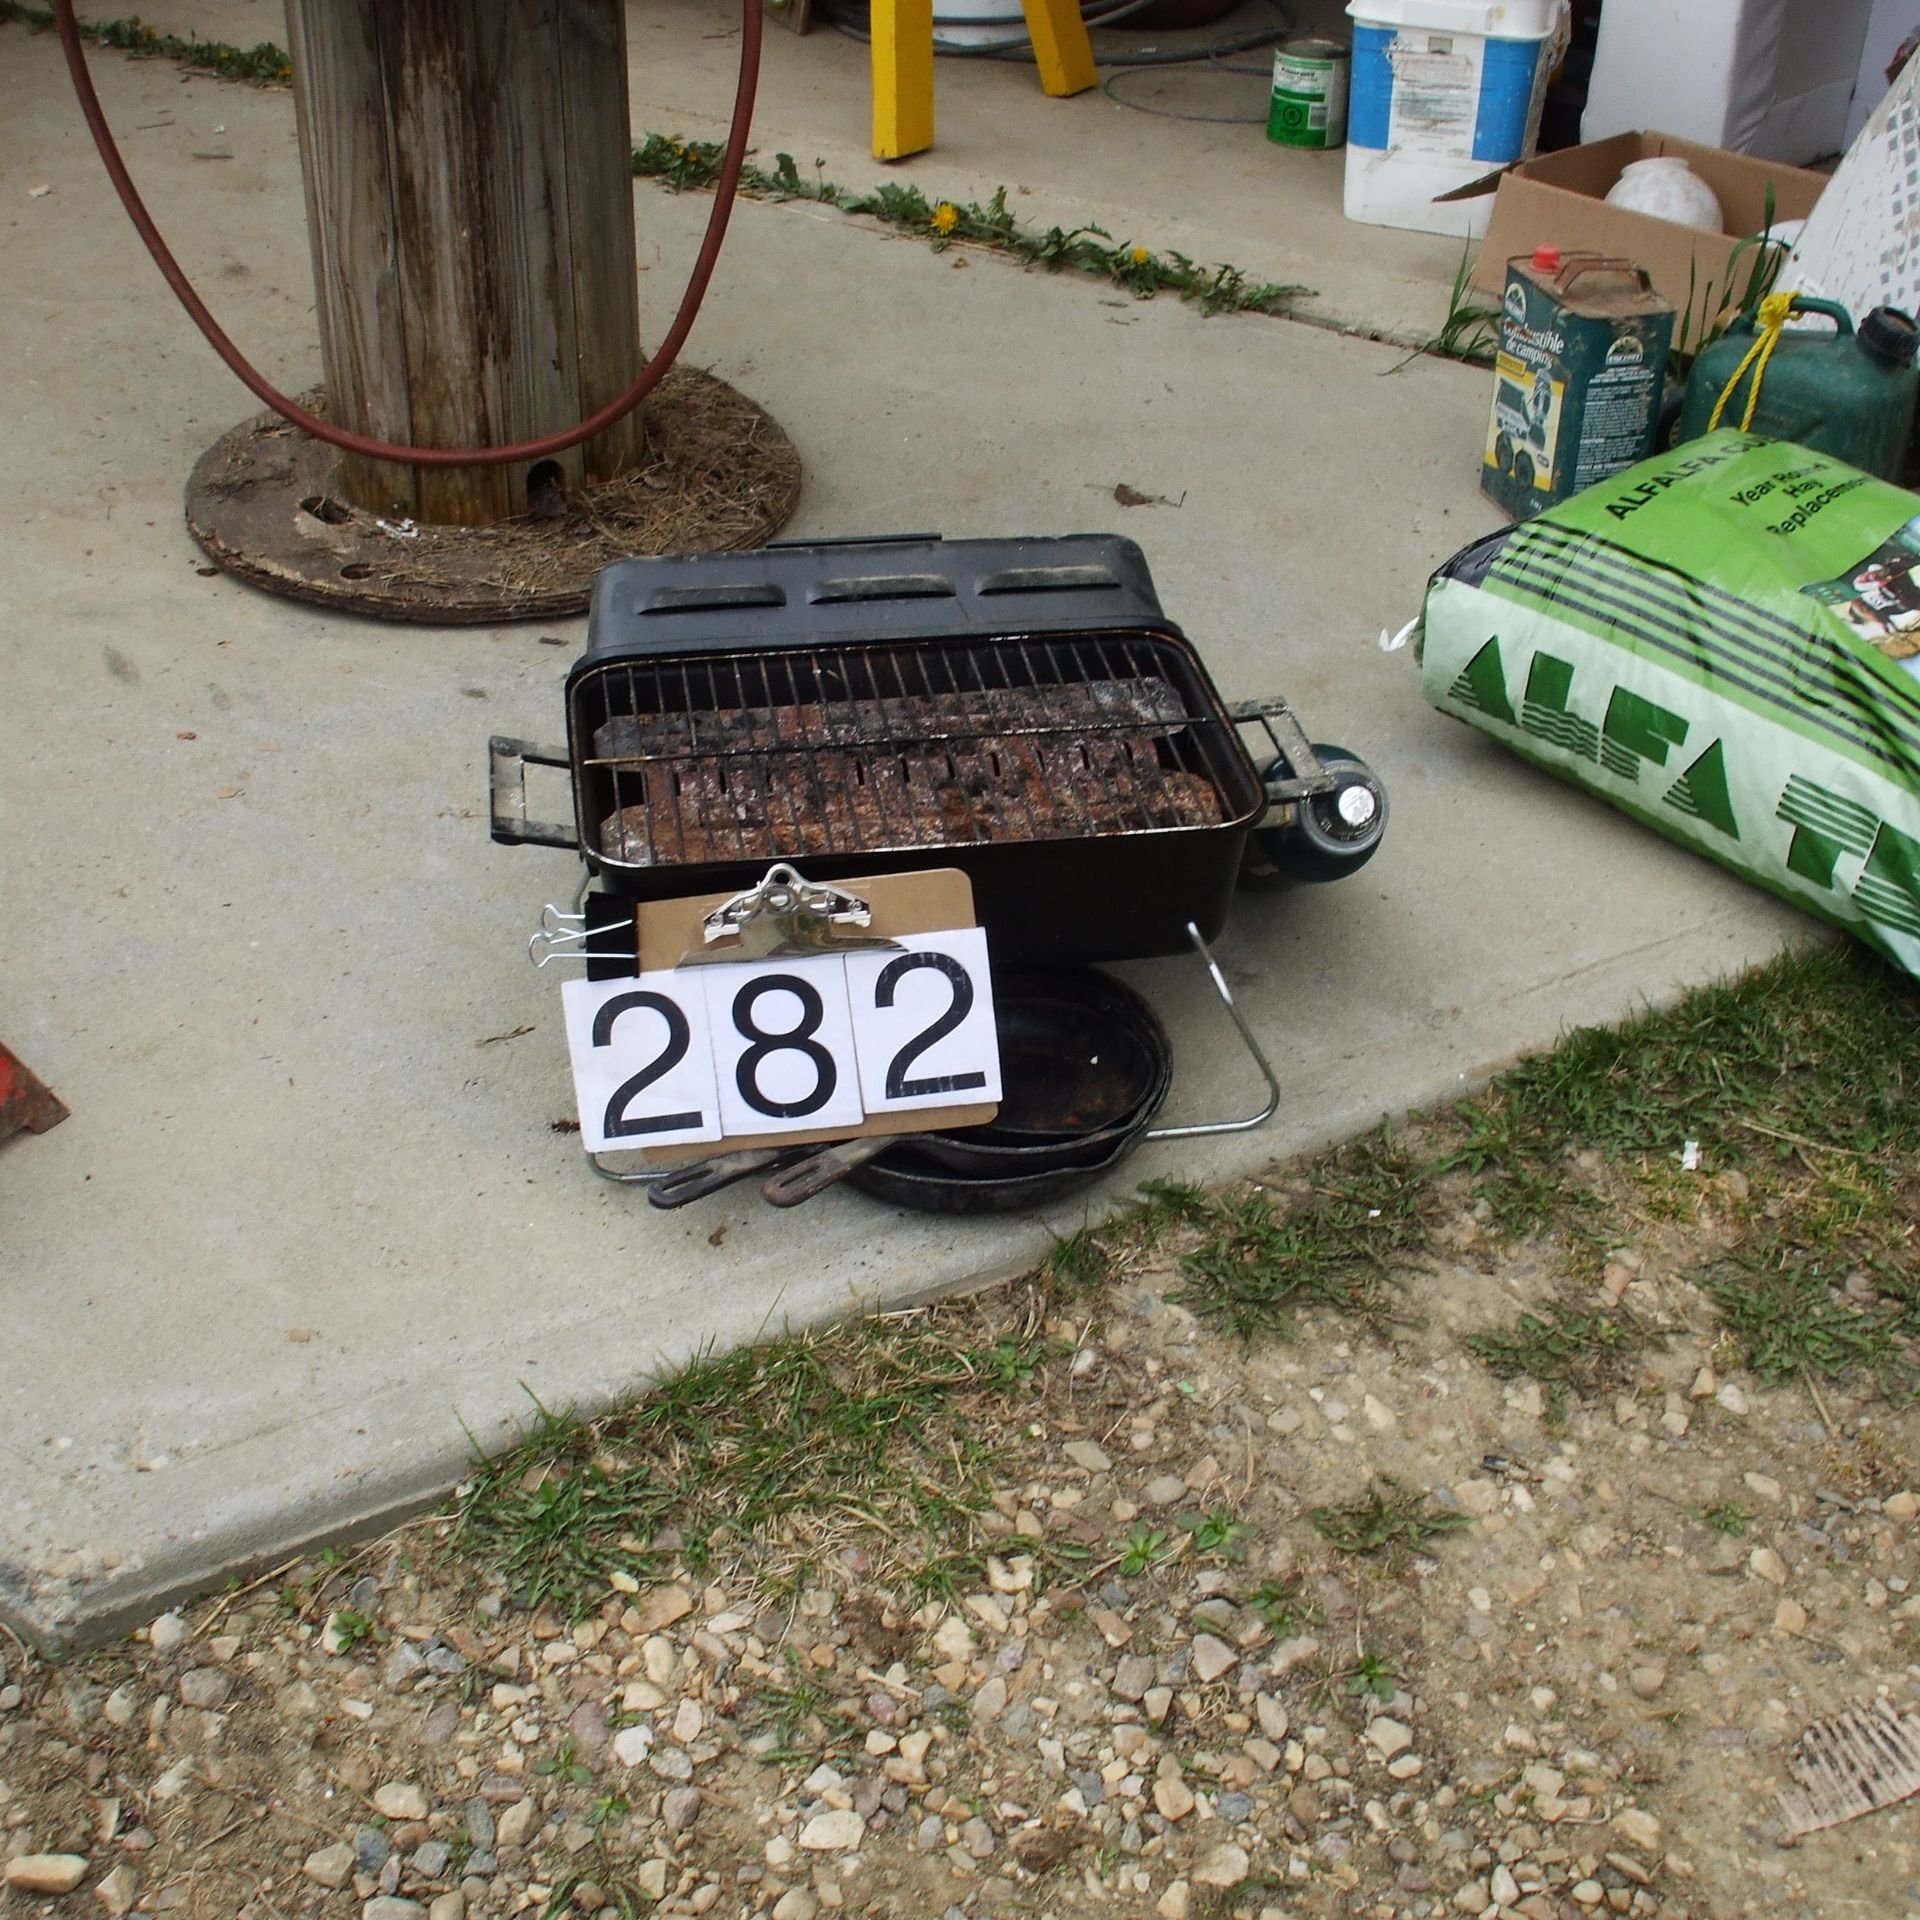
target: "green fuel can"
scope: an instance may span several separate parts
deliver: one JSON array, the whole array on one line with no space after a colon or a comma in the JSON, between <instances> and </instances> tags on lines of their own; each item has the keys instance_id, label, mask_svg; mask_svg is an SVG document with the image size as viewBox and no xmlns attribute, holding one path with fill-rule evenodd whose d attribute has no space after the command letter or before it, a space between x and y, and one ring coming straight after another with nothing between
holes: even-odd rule
<instances>
[{"instance_id":1,"label":"green fuel can","mask_svg":"<svg viewBox=\"0 0 1920 1920\"><path fill-rule=\"evenodd\" d=\"M1654 292L1647 272L1632 261L1595 254L1564 254L1556 247L1543 247L1509 262L1481 481L1483 492L1516 518L1527 517L1647 457L1652 452L1675 320L1674 305Z\"/></svg>"},{"instance_id":2,"label":"green fuel can","mask_svg":"<svg viewBox=\"0 0 1920 1920\"><path fill-rule=\"evenodd\" d=\"M1874 307L1856 329L1844 305L1796 293L1767 296L1759 311L1748 310L1696 357L1687 386L1678 440L1692 440L1718 422L1827 453L1885 479L1898 480L1907 451L1920 385L1915 363L1920 331L1911 317L1894 307ZM1786 328L1793 315L1821 316L1834 322L1834 332Z\"/></svg>"}]
</instances>

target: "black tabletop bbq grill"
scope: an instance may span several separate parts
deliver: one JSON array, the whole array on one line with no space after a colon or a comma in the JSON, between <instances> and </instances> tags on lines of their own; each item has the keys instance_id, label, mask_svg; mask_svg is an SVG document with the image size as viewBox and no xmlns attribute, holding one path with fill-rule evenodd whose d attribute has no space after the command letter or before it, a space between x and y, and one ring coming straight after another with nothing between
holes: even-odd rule
<instances>
[{"instance_id":1,"label":"black tabletop bbq grill","mask_svg":"<svg viewBox=\"0 0 1920 1920\"><path fill-rule=\"evenodd\" d=\"M1366 764L1344 750L1312 745L1284 699L1224 703L1193 646L1163 612L1140 548L1115 536L950 541L927 537L779 544L744 553L624 561L602 573L592 601L586 649L567 675L565 750L497 737L490 743L494 839L578 849L587 869L574 917L552 911L541 960L572 952L597 978L633 970L603 933L630 919L635 902L753 889L774 862L789 862L813 882L942 866L965 870L996 964L1053 967L1205 950L1224 927L1243 871L1322 881L1355 870L1380 844L1386 796ZM571 784L571 826L529 818L527 768L564 771Z\"/></svg>"}]
</instances>

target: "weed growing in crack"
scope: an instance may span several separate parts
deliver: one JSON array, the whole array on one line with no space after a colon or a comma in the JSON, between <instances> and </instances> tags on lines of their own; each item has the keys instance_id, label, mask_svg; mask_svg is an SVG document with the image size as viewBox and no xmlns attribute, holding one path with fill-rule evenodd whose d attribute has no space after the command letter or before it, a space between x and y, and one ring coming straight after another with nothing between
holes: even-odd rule
<instances>
[{"instance_id":1,"label":"weed growing in crack","mask_svg":"<svg viewBox=\"0 0 1920 1920\"><path fill-rule=\"evenodd\" d=\"M1180 1550L1166 1529L1148 1527L1143 1523L1136 1523L1120 1546L1115 1570L1123 1577L1134 1578L1144 1574Z\"/></svg>"},{"instance_id":2,"label":"weed growing in crack","mask_svg":"<svg viewBox=\"0 0 1920 1920\"><path fill-rule=\"evenodd\" d=\"M1181 1516L1177 1523L1189 1537L1194 1553L1227 1559L1238 1558L1251 1527L1235 1518L1229 1507L1217 1505L1204 1512L1194 1512Z\"/></svg>"},{"instance_id":3,"label":"weed growing in crack","mask_svg":"<svg viewBox=\"0 0 1920 1920\"><path fill-rule=\"evenodd\" d=\"M1301 1576L1295 1575L1283 1581L1264 1584L1250 1594L1247 1604L1263 1621L1277 1640L1284 1640L1325 1625L1325 1612L1316 1604L1305 1598Z\"/></svg>"},{"instance_id":4,"label":"weed growing in crack","mask_svg":"<svg viewBox=\"0 0 1920 1920\"><path fill-rule=\"evenodd\" d=\"M863 194L827 181L817 162L811 178L803 175L792 155L780 152L769 170L749 161L741 169L740 192L769 200L802 199L868 218L925 241L937 253L965 241L1048 271L1071 271L1103 279L1142 299L1169 291L1209 315L1228 312L1281 313L1308 290L1298 285L1253 281L1231 264L1203 267L1175 249L1158 252L1130 242L1117 242L1099 225L1038 228L1023 225L1008 207L1006 187L997 188L985 203L928 198L918 186L893 180ZM678 191L711 187L720 173L721 146L651 132L633 154L633 171Z\"/></svg>"},{"instance_id":5,"label":"weed growing in crack","mask_svg":"<svg viewBox=\"0 0 1920 1920\"><path fill-rule=\"evenodd\" d=\"M289 54L269 41L244 49L227 43L165 33L143 24L137 17L122 17L105 22L75 21L82 40L139 57L164 59L223 79L278 86L291 84L292 70ZM43 30L55 25L53 10L15 0L0 0L0 23L17 22Z\"/></svg>"}]
</instances>

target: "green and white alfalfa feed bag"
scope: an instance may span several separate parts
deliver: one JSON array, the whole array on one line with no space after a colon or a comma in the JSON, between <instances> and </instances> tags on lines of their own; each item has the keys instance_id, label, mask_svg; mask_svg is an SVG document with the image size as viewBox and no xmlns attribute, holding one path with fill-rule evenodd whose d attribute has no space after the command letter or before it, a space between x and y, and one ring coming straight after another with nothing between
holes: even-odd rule
<instances>
[{"instance_id":1,"label":"green and white alfalfa feed bag","mask_svg":"<svg viewBox=\"0 0 1920 1920\"><path fill-rule=\"evenodd\" d=\"M1429 700L1682 843L1859 936L1913 975L1920 969L1920 497L1796 445L1721 431L1649 460L1455 556L1429 583L1422 624L1420 667Z\"/></svg>"}]
</instances>

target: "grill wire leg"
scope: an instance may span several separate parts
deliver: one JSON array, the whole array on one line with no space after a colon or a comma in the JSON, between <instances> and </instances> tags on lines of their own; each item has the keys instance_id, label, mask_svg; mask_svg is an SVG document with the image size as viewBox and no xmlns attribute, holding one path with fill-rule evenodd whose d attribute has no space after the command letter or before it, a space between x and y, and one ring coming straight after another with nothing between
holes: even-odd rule
<instances>
[{"instance_id":1,"label":"grill wire leg","mask_svg":"<svg viewBox=\"0 0 1920 1920\"><path fill-rule=\"evenodd\" d=\"M1215 989L1266 1083L1268 1097L1262 1109L1248 1118L1152 1128L1143 1136L1148 1141L1204 1137L1251 1131L1265 1124L1277 1111L1280 1101L1280 1085L1273 1066L1237 1004L1221 969L1194 923L1187 924L1189 938L1208 971Z\"/></svg>"}]
</instances>

